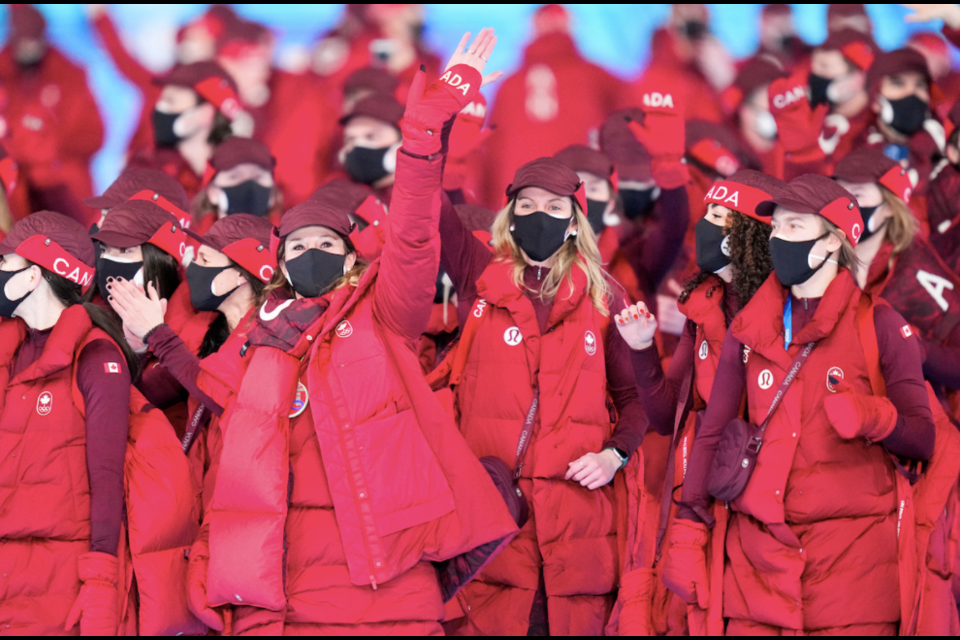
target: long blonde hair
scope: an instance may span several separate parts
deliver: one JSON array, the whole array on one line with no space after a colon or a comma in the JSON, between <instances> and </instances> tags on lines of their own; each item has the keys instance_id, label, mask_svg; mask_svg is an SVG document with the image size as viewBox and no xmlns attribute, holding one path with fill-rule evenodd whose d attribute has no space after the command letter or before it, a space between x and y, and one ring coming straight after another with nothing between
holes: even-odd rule
<instances>
[{"instance_id":1,"label":"long blonde hair","mask_svg":"<svg viewBox=\"0 0 960 640\"><path fill-rule=\"evenodd\" d=\"M887 221L885 230L886 236L893 245L893 255L897 254L908 248L916 235L919 226L915 217L904 201L884 186L878 184L883 198L883 203L890 208L892 215Z\"/></svg>"},{"instance_id":2,"label":"long blonde hair","mask_svg":"<svg viewBox=\"0 0 960 640\"><path fill-rule=\"evenodd\" d=\"M602 261L596 237L584 213L575 200L571 198L574 217L577 223L577 233L573 242L566 242L556 255L556 263L547 276L539 294L544 299L555 298L564 279L568 278L575 264L583 269L587 277L587 291L595 308L604 316L609 316L607 301L611 291L607 278L602 268ZM516 198L514 198L498 214L493 224L493 242L497 260L512 263L514 284L521 290L528 289L524 282L524 274L527 264L513 236L510 228L513 223ZM575 290L571 278L568 297L572 296Z\"/></svg>"}]
</instances>

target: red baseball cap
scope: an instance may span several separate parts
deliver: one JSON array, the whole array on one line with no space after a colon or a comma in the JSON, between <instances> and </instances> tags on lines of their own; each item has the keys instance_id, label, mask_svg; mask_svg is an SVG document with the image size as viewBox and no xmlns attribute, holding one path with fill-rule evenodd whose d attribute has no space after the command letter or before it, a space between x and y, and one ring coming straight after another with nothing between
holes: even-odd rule
<instances>
[{"instance_id":1,"label":"red baseball cap","mask_svg":"<svg viewBox=\"0 0 960 640\"><path fill-rule=\"evenodd\" d=\"M840 160L834 172L833 178L856 184L875 183L882 185L903 201L908 204L915 186L911 179L909 171L893 160L889 158L878 149L865 147L852 152Z\"/></svg>"},{"instance_id":2,"label":"red baseball cap","mask_svg":"<svg viewBox=\"0 0 960 640\"><path fill-rule=\"evenodd\" d=\"M276 270L278 249L280 240L276 227L267 220L253 215L240 213L225 217L215 222L203 238L202 243L224 254L241 267L265 283L271 280Z\"/></svg>"},{"instance_id":3,"label":"red baseball cap","mask_svg":"<svg viewBox=\"0 0 960 640\"><path fill-rule=\"evenodd\" d=\"M160 86L178 86L192 89L202 98L212 104L231 120L242 108L238 96L238 88L231 76L217 63L210 61L203 61L194 63L177 65L167 74L154 78L153 83Z\"/></svg>"},{"instance_id":4,"label":"red baseball cap","mask_svg":"<svg viewBox=\"0 0 960 640\"><path fill-rule=\"evenodd\" d=\"M761 203L769 200L787 185L783 181L758 171L752 170L741 170L726 179L714 182L703 201L708 204L712 203L723 206L766 224L770 223L770 216L762 216L757 213L757 208Z\"/></svg>"},{"instance_id":5,"label":"red baseball cap","mask_svg":"<svg viewBox=\"0 0 960 640\"><path fill-rule=\"evenodd\" d=\"M830 178L815 174L806 174L793 180L777 193L772 195L771 199L760 203L757 207L758 216L770 218L778 205L797 213L817 214L825 218L841 229L853 246L856 246L863 232L863 220L856 198Z\"/></svg>"},{"instance_id":6,"label":"red baseball cap","mask_svg":"<svg viewBox=\"0 0 960 640\"><path fill-rule=\"evenodd\" d=\"M578 175L565 164L555 158L543 157L524 164L516 171L513 182L506 190L507 199L514 199L522 189L529 187L538 187L561 196L574 197L585 216L588 209L584 186Z\"/></svg>"},{"instance_id":7,"label":"red baseball cap","mask_svg":"<svg viewBox=\"0 0 960 640\"><path fill-rule=\"evenodd\" d=\"M613 186L614 190L618 190L618 178L616 170L610 159L602 152L584 145L571 145L554 154L554 158L576 172L586 172L608 180Z\"/></svg>"},{"instance_id":8,"label":"red baseball cap","mask_svg":"<svg viewBox=\"0 0 960 640\"><path fill-rule=\"evenodd\" d=\"M261 24L239 18L235 18L224 23L224 28L217 42L217 56L230 58L241 57L247 54L251 49L255 50L270 44L272 36L268 28Z\"/></svg>"},{"instance_id":9,"label":"red baseball cap","mask_svg":"<svg viewBox=\"0 0 960 640\"><path fill-rule=\"evenodd\" d=\"M189 199L186 191L179 181L160 170L132 167L124 170L102 195L84 199L83 203L87 206L96 209L110 209L123 203L142 191L149 190L157 193L185 211L189 208Z\"/></svg>"},{"instance_id":10,"label":"red baseball cap","mask_svg":"<svg viewBox=\"0 0 960 640\"><path fill-rule=\"evenodd\" d=\"M732 84L723 92L722 99L724 108L730 113L735 112L752 93L778 79L787 75L782 64L775 57L768 55L757 55L746 62L738 72Z\"/></svg>"},{"instance_id":11,"label":"red baseball cap","mask_svg":"<svg viewBox=\"0 0 960 640\"><path fill-rule=\"evenodd\" d=\"M344 126L355 117L364 116L376 119L387 123L399 129L400 123L403 117L405 109L392 95L380 94L373 94L358 101L349 113L340 118L339 124Z\"/></svg>"},{"instance_id":12,"label":"red baseball cap","mask_svg":"<svg viewBox=\"0 0 960 640\"><path fill-rule=\"evenodd\" d=\"M322 226L332 230L344 238L348 238L355 226L349 221L349 215L353 211L328 199L311 199L288 210L281 219L279 230L280 237L285 238L291 233L305 227L312 226Z\"/></svg>"},{"instance_id":13,"label":"red baseball cap","mask_svg":"<svg viewBox=\"0 0 960 640\"><path fill-rule=\"evenodd\" d=\"M144 192L144 199L132 199L110 210L99 232L92 237L96 240L111 247L130 248L149 243L159 248L178 260L183 260L188 247L195 247L198 243L185 233L176 214L171 211L172 205L161 198L152 201L148 192ZM168 207L161 205L160 200Z\"/></svg>"},{"instance_id":14,"label":"red baseball cap","mask_svg":"<svg viewBox=\"0 0 960 640\"><path fill-rule=\"evenodd\" d=\"M882 81L884 77L907 72L915 72L924 77L929 84L932 80L926 58L917 50L910 48L904 48L882 53L874 61L867 74L867 90L872 94L876 94L879 90Z\"/></svg>"},{"instance_id":15,"label":"red baseball cap","mask_svg":"<svg viewBox=\"0 0 960 640\"><path fill-rule=\"evenodd\" d=\"M643 111L637 108L632 108L616 112L607 117L600 129L600 149L611 161L615 166L620 180L626 180L643 183L652 182L651 157L648 152L632 133L629 128L629 123L633 121L642 122L644 117Z\"/></svg>"},{"instance_id":16,"label":"red baseball cap","mask_svg":"<svg viewBox=\"0 0 960 640\"><path fill-rule=\"evenodd\" d=\"M822 50L835 50L840 52L846 60L864 72L869 69L880 51L873 39L868 33L848 28L844 28L831 33L823 43L815 48Z\"/></svg>"},{"instance_id":17,"label":"red baseball cap","mask_svg":"<svg viewBox=\"0 0 960 640\"><path fill-rule=\"evenodd\" d=\"M31 214L18 222L0 244L0 256L14 253L81 286L83 293L87 291L94 281L96 253L87 231L76 221L59 213L48 211L42 211Z\"/></svg>"}]
</instances>

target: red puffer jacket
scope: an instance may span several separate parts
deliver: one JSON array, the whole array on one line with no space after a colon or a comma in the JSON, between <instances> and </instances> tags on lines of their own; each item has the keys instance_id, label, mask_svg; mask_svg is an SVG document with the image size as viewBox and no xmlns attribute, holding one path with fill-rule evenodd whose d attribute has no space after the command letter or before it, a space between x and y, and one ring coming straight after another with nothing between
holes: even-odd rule
<instances>
[{"instance_id":1,"label":"red puffer jacket","mask_svg":"<svg viewBox=\"0 0 960 640\"><path fill-rule=\"evenodd\" d=\"M401 153L390 235L381 259L368 268L358 284L341 288L322 301L268 302L248 337L254 347L235 364L223 367L207 359L200 382L205 392L226 407L220 426L223 438L212 502L208 513L210 558L206 596L211 606L234 604L234 632L359 633L437 633L443 613L441 588L447 589L430 562L441 562L490 543L503 547L517 531L502 498L423 380L413 348L427 321L439 259L438 238L440 163L418 160ZM304 412L291 418L295 401L308 398Z\"/></svg>"},{"instance_id":2,"label":"red puffer jacket","mask_svg":"<svg viewBox=\"0 0 960 640\"><path fill-rule=\"evenodd\" d=\"M0 413L0 450L4 460L19 459L19 465L0 465L0 501L4 517L0 521L0 568L5 579L0 611L0 624L24 634L61 634L67 614L80 589L76 560L89 550L90 522L90 499L86 465L84 404L75 379L76 361L85 346L96 340L110 339L104 331L94 328L86 311L79 305L66 310L51 334L41 359L13 380L8 379L11 363L26 333L20 320L0 323L0 382L4 392ZM118 600L123 620L116 621L121 632L136 633L137 612L130 608L134 573L139 596L140 632L148 635L204 633L205 629L188 611L184 594L188 550L197 529L197 514L191 509L193 490L185 460L163 414L149 406L136 390L131 388L131 421L125 467L125 493L129 541L121 540ZM56 420L59 429L50 429L49 420Z\"/></svg>"},{"instance_id":3,"label":"red puffer jacket","mask_svg":"<svg viewBox=\"0 0 960 640\"><path fill-rule=\"evenodd\" d=\"M588 452L599 452L614 431L607 405L606 359L601 345L610 320L595 309L586 291L586 274L577 266L572 270L573 295L558 295L551 312L547 332L542 337L533 306L513 282L511 264L494 259L477 282L479 301L474 313L482 316L456 393L461 431L478 457L493 456L514 464L523 421L539 384L540 402L538 422L524 462L520 486L530 505L530 518L515 541L460 597L467 617L457 633L525 634L542 570L547 595L550 632L559 635L601 634L617 592L620 575L617 534L618 512L612 484L592 492L564 479L569 463ZM568 292L570 283L563 282L559 291Z\"/></svg>"}]
</instances>

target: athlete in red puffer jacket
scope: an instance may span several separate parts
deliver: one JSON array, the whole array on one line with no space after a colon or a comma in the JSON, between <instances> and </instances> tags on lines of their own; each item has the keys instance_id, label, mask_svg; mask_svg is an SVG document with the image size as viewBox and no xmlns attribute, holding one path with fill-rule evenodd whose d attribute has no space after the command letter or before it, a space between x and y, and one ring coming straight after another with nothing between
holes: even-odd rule
<instances>
[{"instance_id":1,"label":"athlete in red puffer jacket","mask_svg":"<svg viewBox=\"0 0 960 640\"><path fill-rule=\"evenodd\" d=\"M674 488L682 485L700 416L708 405L727 328L735 315L751 298L773 269L768 248L769 222L756 213L756 207L785 185L781 180L747 169L715 184L706 197L708 211L697 225L697 259L700 272L688 282L680 299L680 309L688 319L665 379L653 337L658 323L643 303L626 309L618 319L618 328L634 351L632 357L639 390L654 429L672 438L671 457L655 510L646 527L656 533L650 545L647 570L651 581L672 571L672 545L682 545L689 532L685 520L677 519L677 510L671 499ZM707 562L714 600L688 602L672 594L661 593L653 598L652 630L673 634L689 630L691 635L723 635L721 591L725 526L713 529ZM728 511L723 505L715 505L712 515L725 524ZM656 587L661 592L666 588L661 581Z\"/></svg>"},{"instance_id":2,"label":"athlete in red puffer jacket","mask_svg":"<svg viewBox=\"0 0 960 640\"><path fill-rule=\"evenodd\" d=\"M0 603L0 626L26 634L56 635L77 629L83 635L143 634L148 635L200 634L206 630L187 610L184 585L187 567L184 543L196 535L198 510L190 508L193 489L186 464L166 419L130 386L131 370L137 371L136 358L125 345L118 326L99 307L82 302L93 281L94 250L85 230L77 223L57 213L39 212L19 223L0 246L2 255L0 315L9 319L0 324L0 384L0 447L5 461L0 472L4 516L0 524L0 570L4 578L4 596Z\"/></svg>"},{"instance_id":3,"label":"athlete in red puffer jacket","mask_svg":"<svg viewBox=\"0 0 960 640\"><path fill-rule=\"evenodd\" d=\"M276 292L260 310L241 350L224 353L225 362L205 363L200 387L226 409L220 424L224 447L211 468L217 482L191 559L194 578L189 591L194 608L205 617L217 616L216 607L231 605L234 634L271 633L438 633L444 602L517 531L500 496L423 381L412 346L426 324L439 250L436 245L442 158L439 133L445 121L457 114L468 91L478 91L482 76L473 67L458 63L406 114L404 151L399 154L394 219L381 259L371 265L361 262L347 240L352 227L345 210L312 200L290 210L283 218L279 276L272 283ZM471 54L456 54L480 68L493 42L492 31L482 30ZM483 546L481 552L439 573L431 561L442 562Z\"/></svg>"},{"instance_id":4,"label":"athlete in red puffer jacket","mask_svg":"<svg viewBox=\"0 0 960 640\"><path fill-rule=\"evenodd\" d=\"M676 562L670 588L692 602L710 589L704 576L706 527L713 524L708 489L726 496L718 482L727 469L742 467L738 445L717 447L723 430L737 415L744 391L751 422L763 421L790 369L796 376L765 430L754 470L741 494L733 499L727 534L722 601L729 634L813 633L913 634L919 583L918 549L929 514L940 515L957 476L947 479L940 503L922 497L929 483L944 483L940 475L922 479L911 489L909 460L940 462L934 442L954 456L949 436L941 442L932 417L922 377L920 349L898 314L861 293L849 269L856 264L853 249L862 232L862 219L854 197L826 177L806 176L793 181L781 193L758 207L760 215L772 214L773 236L770 246L775 272L733 321L724 343L708 410L696 438L683 489L680 517L691 521L690 530L701 530L673 552Z\"/></svg>"}]
</instances>

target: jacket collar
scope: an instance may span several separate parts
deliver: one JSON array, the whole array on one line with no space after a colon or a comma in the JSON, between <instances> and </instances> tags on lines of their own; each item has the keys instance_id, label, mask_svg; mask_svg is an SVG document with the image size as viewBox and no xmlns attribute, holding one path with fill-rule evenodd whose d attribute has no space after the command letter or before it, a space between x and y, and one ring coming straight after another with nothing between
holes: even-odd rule
<instances>
[{"instance_id":1,"label":"jacket collar","mask_svg":"<svg viewBox=\"0 0 960 640\"><path fill-rule=\"evenodd\" d=\"M74 305L64 310L51 332L40 358L12 380L11 384L25 383L46 377L73 365L77 350L84 339L94 327L89 315L82 305ZM17 349L21 345L26 334L25 329L16 345Z\"/></svg>"}]
</instances>

